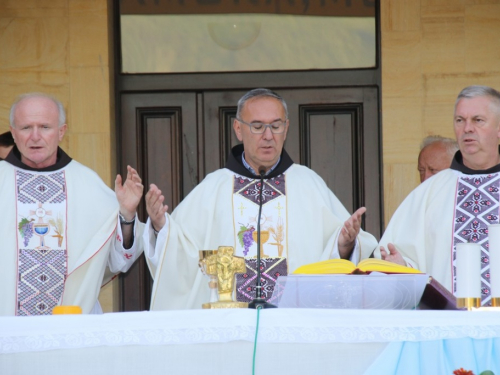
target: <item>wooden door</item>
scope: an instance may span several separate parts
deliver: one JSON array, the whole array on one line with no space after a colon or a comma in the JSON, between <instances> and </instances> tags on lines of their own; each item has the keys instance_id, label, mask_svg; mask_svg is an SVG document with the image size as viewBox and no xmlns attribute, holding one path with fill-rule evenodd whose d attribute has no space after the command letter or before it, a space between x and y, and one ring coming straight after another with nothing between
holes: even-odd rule
<instances>
[{"instance_id":1,"label":"wooden door","mask_svg":"<svg viewBox=\"0 0 500 375\"><path fill-rule=\"evenodd\" d=\"M152 183L158 185L164 194L170 211L209 173L223 167L230 149L238 142L232 129L232 123L236 114L236 102L247 90L192 91L159 93L122 93L121 98L121 124L119 146L121 150L121 171L129 164L137 168L146 188ZM276 91L283 96L288 105L290 126L285 148L295 162L308 166L319 173L350 213L364 205L369 209L362 226L379 239L381 228L380 153L380 133L378 125L378 90L372 87L283 89ZM121 309L125 311L149 309L151 281L145 262L142 257L127 274L121 278ZM139 213L141 220L146 221L145 207L142 203Z\"/></svg>"}]
</instances>

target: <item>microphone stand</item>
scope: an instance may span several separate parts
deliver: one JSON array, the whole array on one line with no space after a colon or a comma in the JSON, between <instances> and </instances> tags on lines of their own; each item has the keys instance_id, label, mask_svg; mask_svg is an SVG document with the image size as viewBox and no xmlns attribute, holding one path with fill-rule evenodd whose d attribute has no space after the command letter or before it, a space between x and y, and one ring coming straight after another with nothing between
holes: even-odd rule
<instances>
[{"instance_id":1,"label":"microphone stand","mask_svg":"<svg viewBox=\"0 0 500 375\"><path fill-rule=\"evenodd\" d=\"M262 296L261 273L261 265L260 267L261 258L260 254L261 250L261 244L260 237L261 233L260 226L262 206L263 205L262 198L264 181L265 169L261 167L259 170L260 180L259 203L259 207L257 225L257 262L256 266L257 270L256 277L257 275L256 286L256 296L253 301L249 303L248 308L256 309L275 308L278 307L266 301Z\"/></svg>"}]
</instances>

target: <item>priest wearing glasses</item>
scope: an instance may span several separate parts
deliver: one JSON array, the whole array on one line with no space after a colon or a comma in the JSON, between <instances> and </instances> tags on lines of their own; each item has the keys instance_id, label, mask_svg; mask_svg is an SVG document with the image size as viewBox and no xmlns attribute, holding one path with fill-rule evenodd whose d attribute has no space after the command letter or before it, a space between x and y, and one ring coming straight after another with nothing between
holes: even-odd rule
<instances>
[{"instance_id":1,"label":"priest wearing glasses","mask_svg":"<svg viewBox=\"0 0 500 375\"><path fill-rule=\"evenodd\" d=\"M361 218L366 209L362 206L351 216L320 176L307 167L294 163L283 147L289 125L287 106L282 97L270 90L261 88L249 91L239 101L233 127L240 144L233 148L225 167L210 174L168 215L162 192L153 183L145 197L149 218L144 232L145 252L154 281L151 310L200 308L209 299L209 288L198 266L198 251L204 249L216 249L220 246L234 246L234 255L245 257L248 269L254 268L257 251L256 236L261 177L263 173L262 213L260 221L261 235L261 258L264 265L262 297L269 301L277 277L292 272L300 266L332 258L350 259L355 262L369 255L376 246L376 238L360 229ZM237 275L237 300L250 302L255 296L255 279L249 283L248 274Z\"/></svg>"}]
</instances>

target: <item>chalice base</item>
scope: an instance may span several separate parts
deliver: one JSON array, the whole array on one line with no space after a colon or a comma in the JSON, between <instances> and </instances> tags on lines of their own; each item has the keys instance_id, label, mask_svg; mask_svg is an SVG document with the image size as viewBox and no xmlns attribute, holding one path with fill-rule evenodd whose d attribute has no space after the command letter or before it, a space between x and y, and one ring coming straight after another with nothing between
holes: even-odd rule
<instances>
[{"instance_id":1,"label":"chalice base","mask_svg":"<svg viewBox=\"0 0 500 375\"><path fill-rule=\"evenodd\" d=\"M202 308L205 309L218 309L237 308L248 308L248 303L246 302L225 301L222 302L220 301L218 302L214 302L206 303L202 304Z\"/></svg>"}]
</instances>

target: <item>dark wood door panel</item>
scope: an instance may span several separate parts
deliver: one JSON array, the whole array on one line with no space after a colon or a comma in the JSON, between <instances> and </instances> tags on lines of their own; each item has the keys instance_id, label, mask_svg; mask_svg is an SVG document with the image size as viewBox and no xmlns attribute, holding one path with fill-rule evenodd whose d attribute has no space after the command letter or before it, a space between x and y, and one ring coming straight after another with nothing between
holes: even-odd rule
<instances>
[{"instance_id":1,"label":"dark wood door panel","mask_svg":"<svg viewBox=\"0 0 500 375\"><path fill-rule=\"evenodd\" d=\"M181 162L183 153L182 144L181 109L169 108L166 112L165 109L151 113L141 121L139 131L143 139L140 149L142 176L148 187L150 183L154 183L159 186L165 196L166 202L173 206L177 205L181 201L180 197L182 189L182 179L177 178L182 172L183 168ZM138 112L144 112L142 109Z\"/></svg>"},{"instance_id":2,"label":"dark wood door panel","mask_svg":"<svg viewBox=\"0 0 500 375\"><path fill-rule=\"evenodd\" d=\"M151 183L155 183L162 191L171 212L180 202L198 183L198 135L196 97L195 93L159 93L157 94L123 94L121 104L122 112L121 137L121 173L126 173L126 165L132 165L142 177L146 192ZM141 257L128 272L120 277L121 311L149 310L152 282L144 256ZM144 200L139 207L139 217L144 222L147 218Z\"/></svg>"},{"instance_id":3,"label":"dark wood door panel","mask_svg":"<svg viewBox=\"0 0 500 375\"><path fill-rule=\"evenodd\" d=\"M301 117L301 108L308 107L313 108L318 107L342 105L353 103L363 103L363 88L336 88L318 89L292 89L282 90L279 92L285 99L288 105L290 124L286 147L288 152L295 161L304 164L301 159L301 143L300 139L301 135L300 131Z\"/></svg>"},{"instance_id":4,"label":"dark wood door panel","mask_svg":"<svg viewBox=\"0 0 500 375\"><path fill-rule=\"evenodd\" d=\"M356 182L353 173L354 168L352 147L353 143L352 114L335 113L332 106L326 106L322 109L314 108L301 108L304 112L302 117L301 127L303 134L301 149L301 162L311 168L321 176L348 210L354 210L354 202L359 200L352 196L357 192L352 188Z\"/></svg>"},{"instance_id":5,"label":"dark wood door panel","mask_svg":"<svg viewBox=\"0 0 500 375\"><path fill-rule=\"evenodd\" d=\"M195 93L160 93L156 94L126 94L122 96L122 163L124 167L128 164L137 167L146 187L151 183L155 183L164 193L171 210L196 186L199 180L198 161L198 135L196 97Z\"/></svg>"},{"instance_id":6,"label":"dark wood door panel","mask_svg":"<svg viewBox=\"0 0 500 375\"><path fill-rule=\"evenodd\" d=\"M205 172L207 174L223 167L227 159L228 154L233 146L239 143L233 131L233 122L236 116L237 106L237 102L240 97L244 95L246 91L227 91L205 92L203 95L204 111L203 115L204 125L204 140Z\"/></svg>"},{"instance_id":7,"label":"dark wood door panel","mask_svg":"<svg viewBox=\"0 0 500 375\"><path fill-rule=\"evenodd\" d=\"M381 219L382 210L381 201L381 143L378 118L378 90L374 87L351 87L347 88L331 88L284 90L279 91L285 97L289 109L290 127L286 143L286 149L295 161L310 167L323 177L327 183L344 205L351 212L362 206L367 206L367 213L364 218L363 227L377 238L380 237L382 224ZM320 145L313 144L310 137L317 138L330 136L333 142L326 142L323 138ZM322 133L322 129L329 128L329 133Z\"/></svg>"},{"instance_id":8,"label":"dark wood door panel","mask_svg":"<svg viewBox=\"0 0 500 375\"><path fill-rule=\"evenodd\" d=\"M364 184L359 188L363 190L367 212L365 215L366 230L371 233L378 239L381 237L383 226L383 190L382 156L382 129L379 120L379 115L380 111L379 104L379 89L375 87L363 88L363 127L364 131L363 142L360 152L360 156L364 163Z\"/></svg>"}]
</instances>

